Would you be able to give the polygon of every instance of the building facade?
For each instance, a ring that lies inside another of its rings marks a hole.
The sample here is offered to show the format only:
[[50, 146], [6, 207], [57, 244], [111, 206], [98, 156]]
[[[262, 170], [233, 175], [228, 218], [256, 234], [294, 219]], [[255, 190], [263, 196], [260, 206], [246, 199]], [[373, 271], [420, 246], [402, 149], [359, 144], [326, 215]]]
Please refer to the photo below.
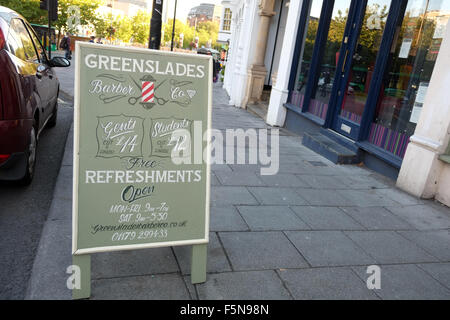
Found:
[[192, 8], [189, 13], [187, 19], [188, 25], [192, 27], [196, 26], [198, 23], [210, 21], [219, 23], [220, 21], [222, 9], [221, 7], [213, 4], [203, 3], [198, 6]]
[[[303, 135], [303, 143], [337, 163], [362, 163], [396, 179], [399, 187], [419, 197], [434, 198], [450, 206], [450, 90], [446, 89], [450, 87], [450, 2], [442, 0], [291, 0], [283, 14], [281, 0], [263, 1], [230, 1], [233, 12], [231, 45], [224, 86], [230, 96], [230, 103], [240, 108], [261, 101], [262, 91], [271, 84], [266, 122], [273, 126], [285, 127]], [[268, 82], [270, 49], [274, 54], [270, 66], [276, 65], [276, 74], [271, 74], [272, 82]], [[277, 40], [270, 42], [270, 32], [278, 31]], [[276, 29], [274, 24], [284, 26]]]
[[220, 22], [218, 37], [217, 42], [222, 44], [226, 44], [230, 43], [232, 34], [231, 30], [232, 22], [232, 14], [233, 16], [232, 10], [230, 5], [231, 1], [223, 1], [222, 4], [222, 12]]

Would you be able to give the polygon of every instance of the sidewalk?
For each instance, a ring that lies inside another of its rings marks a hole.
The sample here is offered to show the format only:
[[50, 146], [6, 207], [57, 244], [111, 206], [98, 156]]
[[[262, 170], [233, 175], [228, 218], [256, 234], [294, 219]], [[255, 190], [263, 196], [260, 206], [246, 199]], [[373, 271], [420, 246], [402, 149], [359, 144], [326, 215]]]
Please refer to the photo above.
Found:
[[[92, 299], [384, 299], [450, 299], [450, 210], [434, 202], [418, 200], [396, 189], [393, 182], [367, 169], [356, 166], [336, 166], [301, 145], [301, 138], [283, 131], [280, 140], [280, 173], [275, 176], [260, 176], [258, 165], [214, 165], [212, 175], [211, 208], [211, 223], [207, 283], [194, 286], [190, 285], [190, 247], [167, 248], [92, 255]], [[71, 299], [71, 293], [66, 287], [66, 269], [71, 263], [71, 239], [72, 131], [69, 136], [50, 214], [42, 236], [27, 295], [27, 299]], [[214, 86], [213, 127], [218, 129], [235, 128], [267, 128], [263, 121], [248, 112], [227, 105], [228, 99], [222, 87]], [[380, 265], [382, 290], [367, 290], [368, 265]]]

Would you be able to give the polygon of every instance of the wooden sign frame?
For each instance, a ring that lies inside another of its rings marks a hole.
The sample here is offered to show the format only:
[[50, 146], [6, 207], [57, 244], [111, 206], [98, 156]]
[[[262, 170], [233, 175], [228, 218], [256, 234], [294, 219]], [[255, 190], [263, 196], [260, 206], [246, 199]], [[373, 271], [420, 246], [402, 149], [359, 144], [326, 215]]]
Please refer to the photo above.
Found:
[[[91, 43], [77, 42], [75, 53], [75, 86], [74, 109], [74, 142], [73, 165], [73, 202], [72, 229], [73, 233], [72, 244], [73, 265], [78, 266], [81, 271], [81, 287], [73, 289], [73, 299], [81, 299], [90, 297], [91, 290], [90, 285], [91, 280], [90, 275], [91, 266], [90, 259], [90, 254], [106, 252], [152, 248], [192, 245], [191, 279], [193, 283], [201, 283], [206, 281], [206, 271], [207, 249], [209, 238], [210, 184], [210, 155], [212, 99], [212, 56], [168, 52], [145, 49], [93, 44]], [[153, 57], [160, 56], [175, 58], [187, 58], [202, 61], [209, 60], [208, 65], [209, 71], [204, 81], [208, 81], [208, 96], [207, 135], [206, 152], [207, 156], [206, 163], [206, 172], [204, 172], [206, 186], [205, 205], [205, 215], [204, 238], [159, 242], [153, 242], [127, 245], [107, 246], [102, 246], [87, 248], [80, 248], [78, 243], [79, 229], [79, 198], [80, 150], [80, 140], [81, 118], [80, 114], [81, 108], [80, 102], [81, 86], [81, 81], [86, 81], [89, 79], [81, 79], [81, 64], [83, 63], [81, 55], [84, 48], [93, 48], [107, 52], [127, 53], [134, 52], [138, 54], [149, 54]]]

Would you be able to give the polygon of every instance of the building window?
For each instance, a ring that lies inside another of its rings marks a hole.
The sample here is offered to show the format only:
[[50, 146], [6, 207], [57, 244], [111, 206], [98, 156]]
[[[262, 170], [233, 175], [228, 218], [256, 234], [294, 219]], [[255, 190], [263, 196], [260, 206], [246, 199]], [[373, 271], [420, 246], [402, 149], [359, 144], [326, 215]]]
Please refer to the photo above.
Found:
[[292, 94], [291, 103], [302, 109], [309, 75], [309, 72], [315, 44], [320, 16], [324, 0], [313, 0], [311, 5], [306, 24], [305, 40], [303, 41], [303, 45], [301, 51], [301, 55], [297, 71], [295, 82], [294, 90]]
[[409, 1], [403, 21], [399, 23], [389, 58], [387, 67], [384, 73], [382, 85], [374, 118], [370, 128], [368, 141], [400, 158], [404, 157], [410, 138], [414, 134], [422, 109], [428, 87], [445, 32], [446, 26], [450, 18], [450, 3], [439, 0], [419, 1]]
[[223, 20], [223, 25], [222, 30], [225, 31], [230, 31], [231, 29], [231, 25], [232, 13], [230, 8], [225, 8]]

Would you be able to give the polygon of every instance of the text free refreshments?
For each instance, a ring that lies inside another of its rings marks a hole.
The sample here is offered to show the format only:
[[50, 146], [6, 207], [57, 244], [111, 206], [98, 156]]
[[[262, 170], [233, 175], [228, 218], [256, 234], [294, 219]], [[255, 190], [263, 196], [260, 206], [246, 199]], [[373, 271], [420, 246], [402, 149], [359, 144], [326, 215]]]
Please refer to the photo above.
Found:
[[155, 170], [151, 171], [146, 170], [130, 171], [124, 171], [120, 170], [116, 171], [108, 170], [101, 170], [97, 171], [93, 170], [85, 170], [85, 184], [106, 184], [113, 183], [117, 184], [144, 183], [183, 183], [200, 182], [202, 179], [202, 170], [179, 170], [159, 171]]

